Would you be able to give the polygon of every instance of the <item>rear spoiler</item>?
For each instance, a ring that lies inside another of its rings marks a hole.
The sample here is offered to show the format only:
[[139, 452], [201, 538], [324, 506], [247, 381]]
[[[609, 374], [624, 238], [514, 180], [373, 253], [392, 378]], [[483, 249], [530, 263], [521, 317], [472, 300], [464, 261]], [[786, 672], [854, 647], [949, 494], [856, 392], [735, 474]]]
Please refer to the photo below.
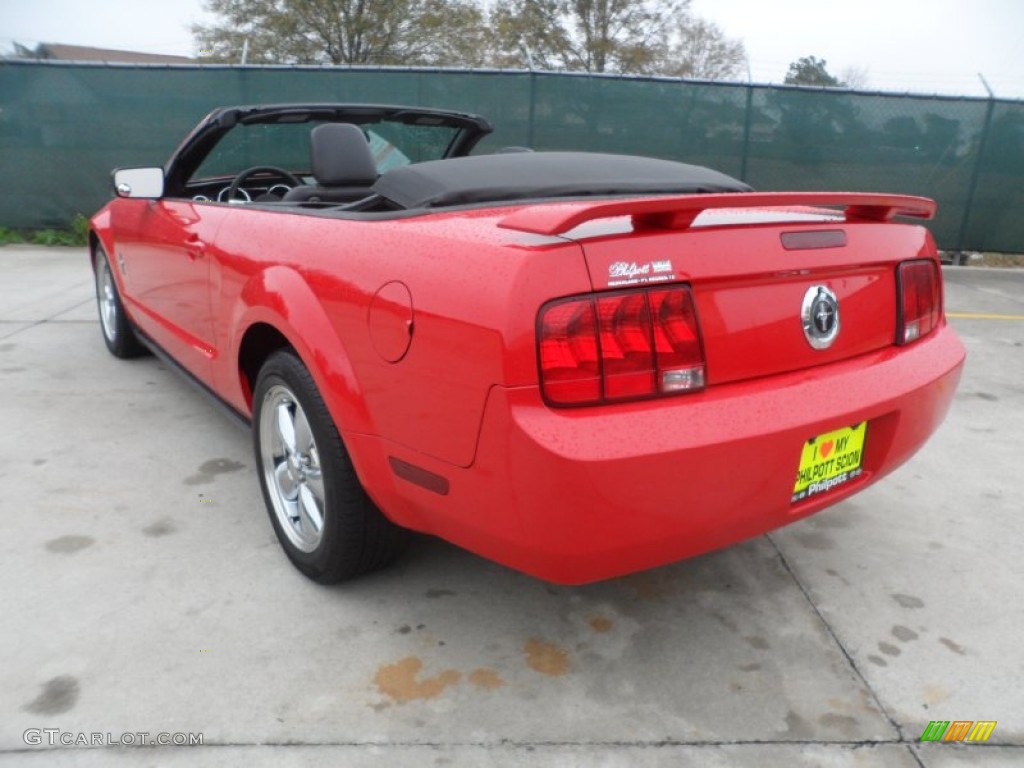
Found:
[[636, 229], [687, 229], [702, 211], [716, 209], [730, 209], [814, 207], [842, 208], [847, 221], [887, 221], [896, 215], [925, 219], [933, 219], [937, 206], [933, 200], [917, 196], [842, 192], [758, 192], [685, 195], [666, 197], [558, 203], [523, 208], [501, 220], [498, 227], [543, 235], [558, 235], [591, 220], [631, 215]]

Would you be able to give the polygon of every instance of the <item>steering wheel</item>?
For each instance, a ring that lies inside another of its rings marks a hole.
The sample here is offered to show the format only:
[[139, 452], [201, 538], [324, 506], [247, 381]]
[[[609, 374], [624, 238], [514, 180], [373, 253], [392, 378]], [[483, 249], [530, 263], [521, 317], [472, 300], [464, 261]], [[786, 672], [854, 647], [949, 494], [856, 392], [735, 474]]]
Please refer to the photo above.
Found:
[[243, 171], [236, 176], [228, 188], [225, 196], [228, 203], [236, 200], [236, 196], [243, 185], [248, 181], [250, 177], [260, 174], [271, 174], [279, 178], [284, 180], [293, 187], [302, 186], [304, 182], [292, 173], [284, 169], [274, 166], [255, 166]]

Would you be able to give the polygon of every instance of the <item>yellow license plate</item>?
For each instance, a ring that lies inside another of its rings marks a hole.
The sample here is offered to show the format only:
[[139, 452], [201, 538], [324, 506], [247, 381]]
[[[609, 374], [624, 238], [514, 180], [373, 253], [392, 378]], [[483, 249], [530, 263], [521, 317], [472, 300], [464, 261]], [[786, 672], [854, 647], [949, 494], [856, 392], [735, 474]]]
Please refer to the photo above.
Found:
[[852, 427], [845, 427], [819, 435], [807, 441], [803, 447], [792, 497], [794, 503], [831, 490], [854, 479], [861, 474], [866, 431], [866, 421]]

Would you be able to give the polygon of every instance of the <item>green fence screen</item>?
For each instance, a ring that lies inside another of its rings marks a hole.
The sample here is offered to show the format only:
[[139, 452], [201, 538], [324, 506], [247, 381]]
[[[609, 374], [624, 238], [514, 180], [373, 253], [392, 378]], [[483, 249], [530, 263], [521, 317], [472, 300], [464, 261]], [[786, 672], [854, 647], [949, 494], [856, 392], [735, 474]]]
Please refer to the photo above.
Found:
[[451, 70], [276, 67], [97, 65], [9, 60], [0, 63], [0, 226], [31, 228], [65, 226], [76, 213], [91, 214], [109, 198], [109, 171], [116, 166], [161, 165], [190, 128], [214, 106], [298, 101], [387, 103], [459, 109], [488, 116], [497, 130], [475, 150], [483, 153], [508, 145], [527, 145], [539, 150], [572, 149], [643, 154], [709, 166], [743, 179], [759, 190], [829, 190], [898, 192], [935, 197], [940, 207], [937, 219], [929, 224], [941, 248], [1024, 252], [1024, 124], [1024, 102], [993, 99], [930, 97], [767, 86], [685, 82], [679, 80], [550, 73]]

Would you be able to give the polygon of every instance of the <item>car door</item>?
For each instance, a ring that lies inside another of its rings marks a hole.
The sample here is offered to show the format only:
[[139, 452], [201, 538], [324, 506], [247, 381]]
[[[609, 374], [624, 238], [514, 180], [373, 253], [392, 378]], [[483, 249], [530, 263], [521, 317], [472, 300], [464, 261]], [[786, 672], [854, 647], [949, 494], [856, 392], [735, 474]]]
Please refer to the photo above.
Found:
[[209, 278], [210, 272], [208, 252], [228, 206], [178, 199], [124, 201], [126, 205], [114, 207], [114, 229], [119, 234], [114, 253], [115, 267], [121, 274], [131, 314], [141, 330], [188, 371], [204, 382], [209, 383], [214, 349]]

